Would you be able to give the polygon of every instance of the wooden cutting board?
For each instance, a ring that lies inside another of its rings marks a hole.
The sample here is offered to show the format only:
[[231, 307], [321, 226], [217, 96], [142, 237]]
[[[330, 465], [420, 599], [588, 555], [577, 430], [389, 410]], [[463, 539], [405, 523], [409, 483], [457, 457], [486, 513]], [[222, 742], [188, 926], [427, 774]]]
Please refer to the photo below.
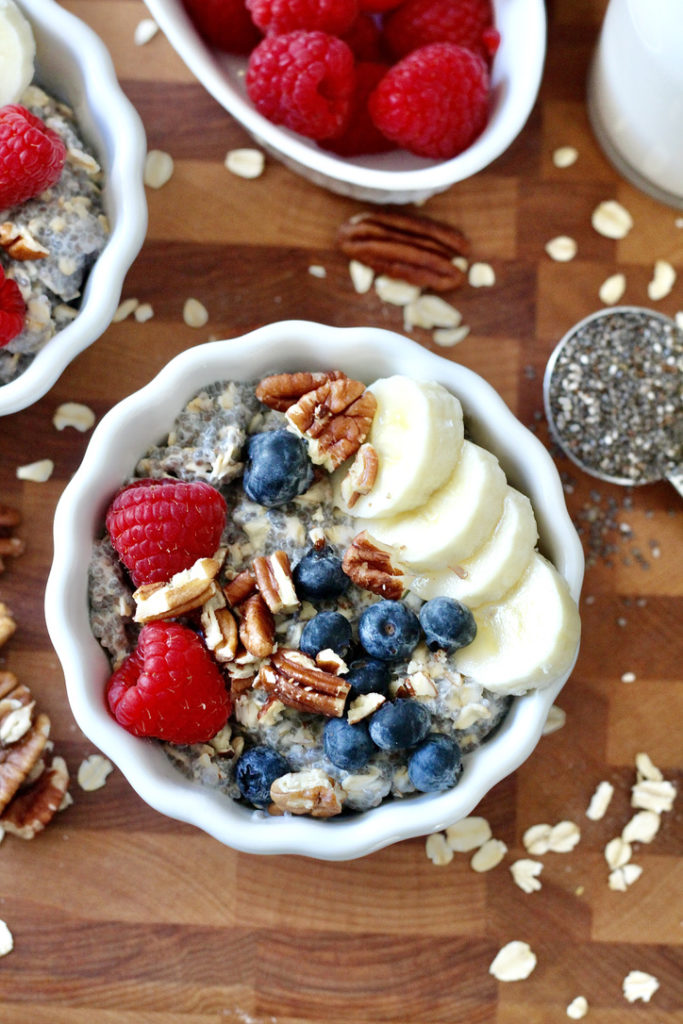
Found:
[[[560, 459], [570, 511], [583, 531], [589, 559], [582, 604], [584, 636], [579, 662], [558, 703], [567, 715], [565, 727], [543, 739], [526, 764], [494, 789], [477, 809], [509, 849], [502, 863], [486, 874], [474, 872], [465, 853], [443, 867], [429, 862], [423, 838], [407, 841], [364, 859], [341, 864], [237, 854], [192, 828], [161, 817], [143, 804], [116, 769], [98, 792], [84, 792], [75, 781], [79, 763], [95, 750], [76, 727], [66, 701], [62, 672], [46, 634], [42, 605], [53, 545], [51, 527], [55, 502], [82, 457], [88, 437], [52, 426], [53, 411], [63, 401], [85, 402], [100, 416], [114, 403], [149, 380], [175, 353], [213, 337], [231, 337], [273, 320], [296, 317], [336, 324], [402, 327], [400, 310], [354, 291], [334, 239], [338, 225], [363, 206], [312, 186], [270, 159], [258, 181], [236, 179], [222, 166], [225, 152], [250, 140], [190, 75], [160, 33], [142, 50], [133, 44], [134, 28], [147, 12], [139, 0], [69, 0], [64, 4], [96, 29], [112, 53], [122, 85], [144, 119], [149, 145], [172, 153], [176, 172], [164, 189], [148, 192], [150, 215], [147, 243], [125, 282], [124, 296], [152, 303], [153, 319], [115, 324], [70, 366], [42, 402], [0, 422], [0, 500], [21, 509], [27, 552], [0, 576], [0, 598], [12, 607], [19, 629], [0, 655], [0, 666], [17, 672], [52, 719], [54, 745], [71, 768], [73, 804], [31, 843], [7, 836], [0, 848], [0, 915], [14, 935], [14, 950], [0, 961], [0, 1024], [153, 1024], [307, 1024], [329, 1022], [550, 1024], [565, 1021], [567, 1004], [583, 994], [593, 1024], [683, 1021], [680, 797], [650, 845], [636, 845], [633, 856], [644, 872], [628, 892], [610, 891], [602, 848], [629, 820], [635, 754], [644, 750], [671, 780], [681, 762], [682, 650], [681, 504], [668, 484], [633, 491], [597, 484]], [[675, 212], [637, 192], [617, 176], [593, 140], [584, 105], [586, 71], [605, 0], [558, 0], [550, 5], [549, 51], [540, 98], [523, 133], [492, 167], [428, 202], [423, 212], [461, 227], [471, 239], [474, 257], [494, 266], [497, 283], [488, 289], [463, 288], [455, 300], [472, 332], [459, 346], [439, 352], [480, 372], [545, 440], [540, 380], [551, 349], [572, 323], [599, 307], [598, 287], [613, 272], [627, 274], [626, 302], [645, 305], [654, 259], [669, 259], [679, 270], [679, 282], [657, 308], [672, 315], [683, 308], [683, 230]], [[576, 821], [583, 835], [573, 852], [542, 856], [541, 891], [526, 894], [514, 882], [508, 867], [525, 853], [521, 836], [531, 824]], [[513, 939], [527, 941], [538, 957], [537, 968], [525, 981], [498, 983], [487, 971], [499, 947]], [[629, 208], [636, 226], [621, 243], [602, 238], [589, 227], [592, 208], [611, 197]], [[625, 1001], [621, 982], [632, 969], [649, 972], [661, 983], [649, 1004]], [[604, 819], [592, 823], [584, 813], [599, 781], [610, 780], [616, 791]], [[16, 467], [46, 456], [55, 461], [54, 475], [44, 485], [17, 480]], [[576, 239], [579, 253], [571, 263], [554, 263], [543, 246], [560, 233]], [[211, 315], [206, 329], [192, 330], [182, 322], [182, 305], [189, 295], [202, 300]], [[561, 144], [578, 148], [578, 162], [560, 171], [551, 155]], [[426, 332], [418, 340], [437, 350]]]

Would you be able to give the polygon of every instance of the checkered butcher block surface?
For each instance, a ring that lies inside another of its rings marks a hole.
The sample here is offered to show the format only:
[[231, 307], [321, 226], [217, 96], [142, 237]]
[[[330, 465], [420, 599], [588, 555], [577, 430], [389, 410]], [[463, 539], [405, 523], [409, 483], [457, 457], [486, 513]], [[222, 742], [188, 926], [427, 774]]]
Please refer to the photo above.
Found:
[[[674, 782], [681, 756], [683, 586], [680, 499], [667, 483], [629, 492], [593, 481], [559, 458], [571, 513], [582, 532], [589, 562], [582, 599], [583, 641], [579, 662], [558, 703], [567, 716], [564, 728], [544, 737], [526, 764], [496, 787], [477, 809], [508, 849], [497, 868], [477, 874], [463, 853], [441, 867], [427, 859], [424, 838], [406, 841], [361, 860], [340, 863], [236, 854], [200, 832], [150, 811], [116, 769], [101, 789], [87, 793], [76, 782], [78, 767], [94, 750], [76, 726], [66, 701], [62, 672], [46, 634], [41, 602], [52, 553], [51, 521], [57, 498], [82, 457], [88, 436], [52, 427], [54, 409], [64, 401], [84, 402], [100, 417], [118, 400], [147, 382], [171, 356], [210, 337], [232, 337], [275, 319], [301, 318], [341, 325], [377, 325], [402, 330], [401, 311], [352, 288], [346, 260], [334, 247], [337, 226], [364, 206], [314, 187], [269, 158], [263, 177], [250, 181], [231, 176], [222, 164], [227, 150], [249, 144], [249, 138], [195, 81], [160, 33], [142, 49], [133, 44], [134, 29], [147, 12], [140, 0], [66, 0], [65, 5], [95, 28], [111, 51], [122, 85], [143, 118], [150, 146], [173, 154], [176, 173], [163, 189], [148, 192], [150, 213], [148, 238], [124, 285], [124, 295], [153, 305], [153, 319], [117, 323], [71, 365], [43, 401], [0, 423], [0, 496], [21, 512], [26, 551], [0, 575], [0, 597], [12, 610], [18, 630], [0, 653], [0, 668], [15, 671], [52, 721], [52, 740], [71, 770], [73, 803], [31, 842], [7, 835], [0, 847], [0, 916], [14, 936], [14, 950], [0, 960], [0, 1024], [368, 1024], [551, 1024], [564, 1021], [571, 1001], [585, 996], [591, 1024], [672, 1024], [683, 1021], [681, 796], [649, 845], [635, 844], [633, 858], [643, 873], [625, 893], [609, 889], [604, 847], [628, 822], [636, 753], [644, 752]], [[625, 302], [644, 306], [655, 259], [667, 259], [679, 270], [678, 284], [656, 307], [671, 315], [683, 309], [683, 229], [680, 214], [640, 194], [616, 175], [591, 136], [584, 104], [586, 69], [604, 8], [603, 0], [557, 0], [549, 4], [549, 49], [540, 98], [521, 136], [492, 167], [427, 203], [422, 212], [461, 227], [471, 240], [473, 255], [495, 268], [495, 286], [462, 289], [453, 298], [471, 329], [466, 341], [438, 352], [481, 373], [545, 440], [541, 387], [544, 365], [556, 342], [573, 323], [599, 307], [598, 288], [615, 271], [627, 275]], [[544, 854], [540, 890], [528, 894], [514, 882], [509, 865], [527, 855], [521, 837], [531, 825], [564, 820], [578, 824], [582, 839], [571, 852]], [[513, 939], [529, 943], [538, 964], [527, 980], [499, 982], [488, 971], [497, 950]], [[624, 203], [635, 225], [623, 242], [600, 237], [590, 226], [591, 210], [610, 197]], [[645, 971], [660, 983], [650, 1002], [626, 1000], [622, 986], [631, 971]], [[603, 820], [590, 821], [584, 812], [601, 780], [612, 782], [615, 794]], [[54, 475], [43, 484], [17, 480], [16, 467], [44, 458], [54, 460]], [[543, 246], [558, 234], [575, 238], [579, 252], [570, 263], [552, 262]], [[207, 327], [192, 330], [181, 317], [188, 296], [199, 298], [210, 312]], [[554, 167], [552, 152], [564, 144], [576, 147], [579, 159], [565, 170]], [[425, 331], [417, 339], [437, 350]]]

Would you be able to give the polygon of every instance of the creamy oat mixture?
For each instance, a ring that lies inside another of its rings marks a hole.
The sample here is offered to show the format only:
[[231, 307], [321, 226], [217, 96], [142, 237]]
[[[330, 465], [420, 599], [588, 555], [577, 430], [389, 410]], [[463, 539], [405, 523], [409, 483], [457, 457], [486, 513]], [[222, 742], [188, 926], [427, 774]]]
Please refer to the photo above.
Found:
[[75, 318], [88, 272], [107, 242], [109, 228], [102, 201], [102, 175], [100, 167], [81, 137], [72, 110], [33, 84], [21, 97], [21, 103], [61, 137], [67, 150], [67, 156], [61, 176], [56, 184], [36, 197], [16, 206], [0, 211], [0, 225], [7, 222], [26, 231], [49, 254], [38, 259], [24, 260], [12, 259], [0, 246], [0, 262], [7, 276], [17, 282], [27, 307], [26, 320], [23, 331], [0, 350], [0, 385], [5, 384], [21, 374], [44, 345]]
[[[195, 395], [176, 420], [168, 438], [145, 453], [136, 466], [134, 478], [173, 476], [188, 480], [205, 480], [220, 489], [228, 503], [228, 521], [222, 542], [228, 549], [221, 576], [224, 583], [251, 565], [255, 556], [285, 550], [293, 568], [321, 533], [340, 558], [358, 529], [352, 518], [333, 505], [330, 475], [321, 471], [307, 491], [282, 507], [267, 509], [247, 499], [241, 485], [243, 447], [249, 434], [284, 426], [284, 414], [265, 408], [254, 395], [254, 385], [219, 381]], [[234, 769], [241, 751], [254, 744], [268, 744], [285, 757], [292, 772], [317, 768], [342, 785], [345, 809], [361, 811], [375, 806], [388, 796], [402, 796], [415, 790], [408, 776], [405, 751], [387, 752], [377, 749], [362, 773], [352, 774], [335, 766], [325, 756], [321, 739], [326, 717], [277, 705], [263, 712], [270, 696], [260, 688], [249, 688], [236, 697], [233, 719], [210, 743], [182, 747], [163, 744], [168, 755], [186, 775], [240, 800]], [[480, 744], [501, 723], [511, 699], [492, 694], [455, 671], [443, 650], [433, 653], [421, 642], [408, 662], [391, 664], [396, 684], [407, 676], [424, 672], [435, 683], [436, 695], [419, 697], [432, 715], [432, 731], [454, 735], [465, 754]], [[134, 649], [139, 626], [133, 623], [133, 590], [107, 536], [95, 543], [90, 572], [91, 626], [115, 667]], [[304, 622], [321, 610], [338, 610], [355, 623], [363, 607], [378, 598], [352, 583], [342, 597], [310, 603], [305, 601], [294, 613], [276, 615], [276, 638], [281, 647], [297, 648]], [[254, 676], [255, 660], [251, 654], [228, 666], [232, 681]], [[423, 603], [412, 594], [402, 599], [416, 610]]]

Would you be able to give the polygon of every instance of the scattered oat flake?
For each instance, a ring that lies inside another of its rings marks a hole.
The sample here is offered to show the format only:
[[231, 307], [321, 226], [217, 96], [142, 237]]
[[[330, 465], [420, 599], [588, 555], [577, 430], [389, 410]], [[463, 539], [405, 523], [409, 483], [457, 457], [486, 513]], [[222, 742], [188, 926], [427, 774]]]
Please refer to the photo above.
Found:
[[611, 871], [608, 877], [608, 886], [613, 891], [625, 892], [641, 875], [643, 870], [641, 866], [633, 863], [627, 863], [621, 867]]
[[428, 858], [437, 866], [444, 866], [450, 863], [453, 859], [454, 855], [453, 851], [447, 842], [444, 834], [440, 832], [427, 836], [426, 843], [426, 853]]
[[3, 956], [11, 952], [13, 948], [13, 937], [8, 926], [4, 920], [0, 920], [0, 956]]
[[312, 276], [317, 278], [322, 279], [326, 278], [327, 274], [326, 268], [324, 266], [318, 265], [313, 264], [308, 266], [308, 273]]
[[392, 278], [386, 275], [379, 275], [374, 282], [375, 290], [378, 296], [382, 301], [401, 306], [405, 306], [419, 296], [421, 289], [417, 286], [404, 281]]
[[137, 323], [143, 323], [148, 321], [154, 317], [154, 311], [152, 305], [149, 303], [141, 303], [134, 311], [134, 317]]
[[548, 241], [545, 246], [545, 250], [549, 257], [558, 262], [567, 262], [573, 259], [577, 252], [578, 247], [576, 241], [572, 238], [568, 236], [558, 236]]
[[552, 830], [550, 825], [544, 823], [533, 826], [526, 830], [523, 836], [523, 843], [527, 851], [534, 855], [542, 855], [549, 851], [550, 836]]
[[439, 296], [428, 293], [420, 295], [404, 307], [404, 325], [407, 331], [415, 326], [430, 330], [434, 328], [454, 328], [460, 325], [463, 316], [458, 310], [445, 300]]
[[566, 722], [566, 712], [557, 705], [552, 705], [549, 711], [542, 731], [542, 735], [549, 735], [563, 728]]
[[55, 428], [60, 431], [68, 427], [71, 427], [81, 432], [91, 429], [95, 422], [95, 413], [87, 406], [83, 404], [74, 402], [66, 402], [58, 406], [54, 413], [52, 422]]
[[470, 861], [470, 865], [473, 870], [482, 873], [493, 869], [501, 862], [507, 851], [507, 845], [501, 840], [491, 838], [484, 843], [474, 854]]
[[604, 816], [610, 803], [614, 793], [614, 786], [607, 781], [601, 781], [598, 785], [591, 799], [588, 807], [586, 811], [586, 817], [593, 821], [601, 820]]
[[649, 1002], [652, 996], [660, 986], [658, 979], [649, 973], [637, 970], [633, 970], [624, 978], [623, 985], [623, 993], [628, 1002], [632, 1003], [638, 1000]]
[[152, 18], [143, 18], [137, 25], [134, 31], [134, 43], [138, 46], [142, 46], [148, 43], [158, 33], [158, 25]]
[[581, 837], [580, 827], [571, 821], [561, 821], [552, 827], [548, 840], [548, 847], [549, 851], [558, 853], [569, 852], [577, 845]]
[[676, 790], [672, 783], [666, 780], [653, 780], [645, 779], [635, 784], [632, 788], [631, 807], [654, 811], [659, 814], [671, 810], [673, 805], [673, 801], [676, 795]]
[[368, 292], [372, 286], [375, 275], [374, 270], [370, 267], [356, 260], [349, 261], [349, 272], [354, 289], [359, 294], [364, 294]]
[[52, 460], [47, 458], [22, 466], [16, 468], [16, 476], [20, 479], [39, 483], [49, 481], [54, 469], [54, 464]]
[[470, 265], [468, 272], [468, 282], [471, 287], [488, 287], [494, 285], [496, 280], [495, 272], [493, 268], [490, 264], [482, 262], [475, 262]]
[[647, 290], [649, 299], [653, 301], [657, 301], [669, 295], [677, 278], [676, 272], [673, 267], [668, 261], [662, 260], [657, 260], [654, 265], [653, 278], [648, 284]]
[[620, 837], [616, 837], [607, 843], [604, 849], [604, 854], [608, 867], [612, 870], [622, 867], [630, 861], [632, 853], [631, 846]]
[[225, 167], [236, 176], [249, 180], [257, 178], [262, 175], [265, 168], [265, 156], [263, 152], [254, 148], [245, 147], [231, 150], [227, 153], [224, 162]]
[[530, 859], [523, 858], [516, 861], [509, 867], [514, 881], [524, 892], [529, 893], [540, 890], [542, 886], [539, 877], [543, 869], [542, 862]]
[[650, 843], [655, 837], [659, 829], [661, 821], [659, 814], [650, 810], [640, 810], [631, 818], [622, 831], [622, 839], [626, 842], [631, 843], [635, 842], [646, 843]]
[[635, 761], [636, 768], [638, 775], [639, 781], [645, 780], [658, 781], [663, 781], [663, 776], [659, 768], [655, 766], [647, 753], [643, 752], [639, 752], [636, 756]]
[[622, 239], [627, 235], [633, 226], [633, 221], [629, 212], [619, 203], [615, 200], [608, 200], [600, 203], [593, 212], [591, 222], [594, 229], [602, 236], [613, 239]]
[[635, 673], [629, 671], [623, 673], [621, 677], [621, 682], [628, 684], [632, 683], [636, 681], [636, 677]]
[[624, 294], [626, 287], [626, 276], [622, 273], [616, 273], [605, 280], [600, 287], [599, 292], [599, 299], [606, 305], [613, 305], [620, 301]]
[[161, 150], [154, 149], [149, 151], [146, 157], [144, 171], [144, 183], [149, 187], [156, 189], [163, 187], [171, 178], [174, 170], [174, 161], [170, 154]]
[[183, 309], [183, 319], [186, 325], [193, 328], [198, 328], [202, 327], [208, 322], [209, 316], [206, 307], [198, 300], [191, 297], [186, 300]]
[[492, 836], [490, 825], [484, 817], [470, 816], [448, 827], [445, 834], [449, 847], [456, 852], [469, 852], [483, 846]]
[[501, 948], [489, 967], [489, 971], [497, 980], [506, 982], [526, 979], [533, 971], [537, 962], [536, 956], [531, 949], [528, 943], [514, 939]]
[[460, 269], [463, 273], [467, 273], [469, 265], [468, 261], [465, 257], [461, 256], [457, 256], [452, 258], [451, 262], [456, 268]]
[[556, 148], [553, 153], [552, 157], [554, 165], [558, 168], [564, 169], [574, 164], [578, 158], [578, 151], [575, 147], [567, 145]]
[[451, 347], [461, 342], [469, 335], [470, 331], [469, 325], [462, 325], [452, 328], [438, 328], [433, 331], [432, 336], [433, 341], [441, 347]]
[[113, 771], [113, 765], [107, 758], [100, 754], [93, 754], [88, 757], [80, 764], [78, 772], [78, 782], [83, 791], [90, 792], [103, 787], [109, 774]]
[[112, 318], [112, 322], [116, 323], [121, 322], [124, 320], [136, 310], [139, 304], [139, 299], [131, 297], [122, 301], [119, 305]]
[[566, 1012], [567, 1016], [574, 1020], [579, 1020], [586, 1016], [589, 1007], [586, 998], [583, 996], [578, 996], [566, 1007]]

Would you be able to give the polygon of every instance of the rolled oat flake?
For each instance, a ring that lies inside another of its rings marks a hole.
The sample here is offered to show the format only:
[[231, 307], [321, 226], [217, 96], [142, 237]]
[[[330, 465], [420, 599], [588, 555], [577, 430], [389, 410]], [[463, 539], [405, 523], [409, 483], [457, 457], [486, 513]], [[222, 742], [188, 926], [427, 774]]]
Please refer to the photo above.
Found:
[[683, 332], [671, 318], [641, 307], [617, 307], [592, 314], [574, 326], [557, 345], [546, 367], [544, 382], [545, 409], [551, 433], [568, 457], [588, 473], [609, 482], [633, 486], [667, 479], [683, 494]]

